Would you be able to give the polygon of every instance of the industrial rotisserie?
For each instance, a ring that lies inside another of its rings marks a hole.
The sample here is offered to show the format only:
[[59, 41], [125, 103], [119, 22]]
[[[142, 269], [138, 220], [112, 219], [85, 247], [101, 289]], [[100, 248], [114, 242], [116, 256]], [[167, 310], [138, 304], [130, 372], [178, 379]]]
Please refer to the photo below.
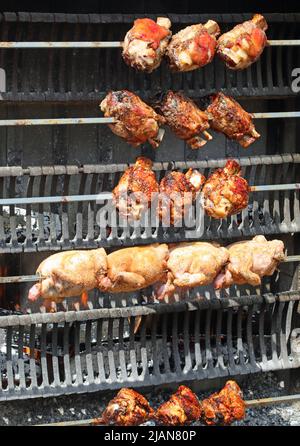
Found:
[[253, 286], [259, 286], [261, 283], [261, 278], [265, 276], [269, 276], [273, 274], [278, 266], [279, 262], [283, 261], [285, 257], [284, 250], [284, 243], [280, 240], [267, 241], [264, 236], [260, 235], [248, 241], [241, 241], [228, 246], [227, 249], [229, 253], [229, 261], [222, 272], [215, 278], [215, 286], [217, 289], [222, 288], [226, 288], [233, 284], [249, 284]]
[[166, 54], [169, 60], [171, 69], [175, 71], [190, 71], [202, 67], [211, 62], [214, 56], [217, 42], [216, 39], [220, 33], [220, 29], [217, 23], [210, 19], [205, 25], [197, 24], [186, 27], [173, 36], [167, 49]]
[[161, 299], [172, 296], [176, 290], [180, 292], [180, 289], [187, 289], [193, 287], [208, 285], [213, 282], [215, 278], [224, 266], [228, 260], [229, 256], [227, 249], [216, 244], [203, 242], [187, 242], [169, 246], [169, 258], [167, 262], [168, 276], [168, 281], [155, 287], [155, 293], [157, 298]]
[[122, 216], [130, 219], [139, 220], [144, 212], [150, 207], [153, 196], [152, 194], [159, 192], [159, 186], [156, 180], [155, 173], [151, 170], [153, 162], [149, 159], [144, 157], [138, 157], [136, 160], [135, 165], [127, 169], [122, 176], [118, 184], [113, 191], [113, 195], [116, 206]]
[[129, 65], [136, 69], [145, 71], [150, 73], [160, 65], [162, 58], [165, 53], [168, 44], [171, 37], [171, 33], [169, 29], [171, 25], [169, 18], [159, 17], [156, 22], [148, 18], [138, 19], [134, 21], [134, 25], [127, 33], [124, 39], [122, 56], [127, 65]]
[[40, 282], [32, 286], [29, 292], [28, 299], [34, 301], [41, 297], [44, 299], [50, 299], [54, 301], [59, 301], [67, 297], [72, 297], [77, 296], [90, 290], [98, 287], [101, 281], [107, 272], [107, 256], [104, 248], [90, 250], [79, 250], [60, 252], [50, 256], [43, 261], [39, 266], [36, 273], [41, 276]]
[[182, 222], [188, 214], [195, 199], [197, 192], [201, 190], [201, 188], [205, 181], [205, 177], [201, 173], [194, 169], [190, 169], [184, 174], [181, 172], [174, 171], [167, 173], [160, 183], [159, 190], [159, 206], [158, 213], [164, 225], [173, 225]]
[[227, 67], [231, 69], [244, 69], [248, 67], [259, 58], [267, 43], [267, 38], [265, 32], [268, 27], [267, 23], [264, 17], [259, 14], [255, 14], [252, 19], [244, 22], [236, 26], [230, 31], [225, 33], [219, 37], [217, 45], [217, 53], [225, 62]]
[[154, 412], [153, 410], [144, 396], [132, 389], [128, 388], [122, 388], [110, 402], [100, 418], [95, 420], [94, 424], [114, 425], [121, 426], [133, 426], [141, 424], [151, 418]]
[[249, 194], [250, 190], [248, 183], [241, 175], [241, 169], [239, 164], [234, 160], [228, 160], [224, 168], [217, 169], [207, 180], [202, 189], [203, 203], [204, 208], [207, 214], [212, 217], [218, 219], [225, 218], [231, 215], [238, 213], [248, 205]]
[[187, 425], [193, 422], [198, 420], [201, 414], [201, 406], [197, 397], [188, 387], [182, 385], [178, 389], [170, 398], [167, 402], [163, 403], [156, 411], [154, 415], [154, 419], [158, 424], [170, 426], [180, 426]]
[[260, 135], [255, 129], [251, 115], [244, 110], [235, 100], [221, 93], [217, 93], [213, 99], [212, 103], [208, 107], [206, 111], [207, 112], [211, 127], [215, 130], [221, 132], [231, 139], [238, 141], [240, 145], [246, 148], [258, 139]]
[[205, 145], [207, 141], [212, 139], [211, 135], [206, 130], [210, 127], [206, 113], [200, 110], [193, 101], [179, 93], [175, 93], [170, 90], [165, 96], [159, 108], [166, 120], [167, 124], [176, 135], [177, 137], [186, 141], [192, 149], [198, 149]]
[[116, 122], [112, 124], [108, 124], [112, 131], [117, 135], [125, 139], [130, 144], [136, 147], [148, 141], [154, 148], [158, 147], [164, 133], [164, 131], [158, 127], [165, 122], [164, 118], [156, 113], [151, 107], [146, 104], [136, 95], [126, 90], [114, 91], [109, 92], [100, 105], [100, 107], [105, 117], [110, 117], [115, 118]]
[[101, 290], [113, 293], [135, 291], [152, 285], [158, 281], [162, 280], [166, 273], [166, 264], [168, 256], [168, 246], [165, 244], [155, 244], [146, 246], [125, 248], [114, 252], [107, 256], [107, 276], [102, 279], [100, 286]]
[[226, 383], [222, 390], [213, 394], [208, 398], [201, 402], [201, 419], [208, 425], [213, 425], [218, 424], [229, 425], [234, 421], [243, 419], [245, 416], [245, 404], [241, 389], [235, 381], [229, 380]]

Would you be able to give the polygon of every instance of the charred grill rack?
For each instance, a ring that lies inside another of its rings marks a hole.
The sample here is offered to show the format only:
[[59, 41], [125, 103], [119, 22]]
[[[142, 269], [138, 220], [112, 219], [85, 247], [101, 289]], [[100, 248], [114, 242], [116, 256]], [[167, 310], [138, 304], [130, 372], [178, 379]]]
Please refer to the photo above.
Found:
[[[1, 196], [5, 199], [55, 196], [62, 197], [62, 203], [27, 204], [22, 215], [15, 215], [20, 209], [16, 205], [0, 206], [0, 241], [1, 251], [10, 253], [81, 248], [95, 248], [99, 246], [107, 247], [142, 244], [151, 242], [172, 242], [181, 241], [186, 237], [184, 228], [166, 228], [162, 226], [150, 230], [138, 224], [130, 229], [100, 227], [100, 218], [101, 208], [109, 202], [113, 208], [112, 200], [67, 202], [63, 197], [75, 195], [82, 197], [113, 190], [128, 165], [121, 165], [47, 166], [29, 167], [25, 169], [16, 166], [0, 168], [0, 184]], [[205, 215], [204, 232], [198, 232], [203, 239], [229, 238], [265, 234], [293, 233], [300, 231], [299, 190], [278, 191], [252, 192], [249, 205], [240, 215], [230, 217], [226, 220], [215, 220]], [[300, 154], [286, 154], [282, 155], [249, 157], [239, 160], [249, 183], [254, 185], [295, 183], [299, 181], [298, 171], [300, 160]], [[159, 181], [170, 168], [185, 171], [190, 167], [199, 169], [207, 176], [216, 168], [225, 166], [226, 159], [215, 160], [186, 162], [155, 163], [153, 167]], [[188, 230], [201, 231], [197, 223]]]
[[[88, 310], [74, 311], [72, 298], [55, 313], [42, 313], [33, 305], [26, 314], [28, 285], [5, 284], [5, 293], [10, 294], [13, 287], [19, 287], [22, 313], [0, 309], [0, 400], [89, 392], [126, 386], [138, 387], [300, 367], [299, 329], [300, 325], [300, 291], [299, 269], [296, 261], [281, 265], [279, 275], [264, 279], [260, 289], [242, 286], [218, 293], [209, 288], [193, 290], [184, 300], [166, 304], [152, 302], [148, 290], [128, 295], [105, 295], [90, 293]], [[32, 274], [37, 263], [53, 251], [77, 248], [118, 247], [155, 242], [174, 242], [184, 239], [184, 230], [161, 228], [149, 234], [142, 228], [125, 232], [122, 228], [110, 233], [97, 224], [96, 216], [102, 205], [93, 200], [42, 204], [17, 204], [18, 199], [47, 196], [86, 195], [112, 190], [129, 164], [139, 152], [130, 148], [103, 128], [91, 134], [80, 125], [75, 130], [23, 129], [16, 126], [1, 130], [0, 171], [0, 197], [17, 201], [7, 206], [0, 202], [0, 253], [15, 262], [14, 274]], [[0, 49], [0, 67], [6, 70], [6, 90], [2, 92], [1, 119], [52, 117], [91, 116], [92, 109], [98, 117], [97, 104], [108, 89], [128, 88], [146, 99], [166, 89], [181, 90], [195, 99], [219, 90], [237, 97], [252, 97], [257, 112], [258, 98], [268, 100], [269, 111], [279, 111], [273, 104], [279, 102], [284, 110], [298, 109], [296, 95], [291, 88], [291, 71], [300, 64], [299, 50], [295, 47], [272, 47], [266, 49], [258, 62], [242, 72], [230, 72], [217, 57], [209, 66], [191, 73], [171, 74], [165, 63], [151, 75], [136, 72], [125, 65], [120, 56], [120, 48], [104, 49]], [[142, 153], [155, 159], [154, 169], [159, 180], [170, 169], [198, 168], [206, 175], [215, 168], [224, 166], [226, 155], [240, 159], [244, 175], [251, 185], [300, 183], [299, 170], [300, 154], [283, 152], [297, 152], [298, 135], [295, 123], [286, 128], [281, 123], [262, 127], [262, 140], [247, 152], [239, 150], [236, 143], [226, 143], [216, 135], [214, 156], [205, 151], [193, 152], [178, 143], [174, 162], [168, 146], [154, 152], [143, 146]], [[0, 41], [121, 41], [136, 15], [4, 13], [0, 17]], [[222, 239], [223, 243], [263, 234], [284, 239], [289, 255], [298, 254], [295, 241], [299, 240], [300, 224], [299, 191], [295, 190], [252, 192], [249, 207], [239, 215], [222, 222], [205, 218], [205, 229], [201, 239]], [[300, 14], [264, 14], [269, 24], [268, 39], [299, 39]], [[170, 16], [174, 33], [185, 25], [215, 19], [224, 31], [233, 25], [249, 18], [250, 14], [194, 15], [161, 14]], [[78, 139], [74, 162], [70, 163], [65, 147], [69, 135], [73, 142]], [[85, 153], [79, 156], [79, 144], [86, 144]], [[208, 155], [215, 159], [205, 160]]]

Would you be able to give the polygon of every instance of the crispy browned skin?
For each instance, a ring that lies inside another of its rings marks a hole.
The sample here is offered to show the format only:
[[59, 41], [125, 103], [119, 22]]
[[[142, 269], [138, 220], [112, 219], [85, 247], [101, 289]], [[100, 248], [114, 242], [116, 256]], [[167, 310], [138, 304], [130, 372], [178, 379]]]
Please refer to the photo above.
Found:
[[174, 71], [180, 71], [184, 72], [197, 69], [211, 62], [214, 56], [216, 48], [216, 38], [220, 33], [220, 29], [217, 23], [210, 19], [205, 25], [199, 24], [194, 24], [183, 29], [173, 36], [167, 50], [166, 54], [169, 60], [170, 68]]
[[170, 426], [180, 426], [187, 425], [193, 422], [198, 420], [201, 414], [201, 407], [198, 399], [196, 395], [187, 387], [182, 385], [178, 389], [175, 394], [172, 395], [169, 400], [161, 405], [156, 411], [154, 415], [154, 419], [158, 424]]
[[136, 147], [148, 141], [155, 149], [159, 144], [163, 136], [163, 130], [159, 129], [159, 125], [164, 123], [165, 119], [154, 111], [151, 107], [146, 104], [136, 95], [126, 90], [119, 91], [110, 91], [102, 102], [101, 101], [100, 107], [105, 117], [112, 117], [116, 119], [116, 123], [108, 125], [114, 133], [124, 139], [130, 144]]
[[201, 188], [206, 178], [196, 170], [190, 169], [185, 175], [181, 172], [174, 171], [167, 173], [160, 183], [160, 193], [159, 216], [166, 225], [169, 220], [172, 225], [177, 223], [186, 215], [196, 196], [196, 194]]
[[168, 18], [159, 17], [156, 22], [148, 18], [138, 19], [134, 21], [134, 25], [127, 33], [124, 39], [122, 56], [127, 65], [129, 65], [138, 70], [146, 71], [150, 73], [159, 66], [168, 44], [171, 37], [171, 33], [169, 30], [171, 23]]
[[168, 125], [178, 138], [185, 140], [189, 144], [191, 148], [196, 149], [201, 148], [207, 141], [212, 139], [211, 135], [206, 131], [209, 127], [209, 124], [207, 115], [197, 107], [195, 103], [181, 94], [169, 91], [165, 96], [162, 103], [159, 107]]
[[260, 135], [256, 130], [252, 120], [251, 114], [247, 113], [234, 99], [224, 95], [223, 93], [217, 93], [212, 102], [207, 109], [208, 117], [209, 118], [211, 127], [215, 130], [221, 132], [231, 139], [238, 141], [240, 145], [246, 148], [258, 139]]
[[152, 170], [152, 162], [150, 159], [143, 157], [138, 157], [136, 160], [135, 165], [127, 169], [122, 176], [118, 184], [113, 191], [114, 200], [117, 208], [122, 216], [137, 220], [141, 218], [142, 213], [150, 207], [153, 196], [152, 194], [159, 192], [159, 186], [156, 179], [155, 174]]
[[233, 284], [249, 284], [253, 286], [257, 286], [261, 285], [261, 278], [265, 276], [272, 276], [280, 262], [284, 260], [285, 256], [284, 249], [284, 243], [280, 240], [275, 240], [267, 241], [264, 236], [258, 235], [251, 240], [243, 241], [234, 243], [228, 246], [227, 250], [229, 254], [229, 261], [221, 273], [217, 275], [214, 285], [216, 289], [226, 288]]
[[233, 29], [219, 37], [217, 47], [217, 53], [225, 62], [228, 68], [237, 70], [246, 68], [258, 59], [267, 43], [267, 38], [265, 32], [268, 27], [267, 23], [263, 16], [259, 14], [255, 14], [252, 19], [244, 22], [234, 27]]
[[213, 394], [208, 398], [202, 401], [201, 404], [202, 420], [208, 425], [213, 425], [218, 424], [229, 425], [234, 421], [243, 419], [245, 416], [245, 403], [243, 399], [241, 390], [235, 381], [227, 381], [227, 382], [222, 390]]
[[204, 185], [202, 191], [204, 201], [203, 205], [206, 212], [211, 217], [219, 219], [224, 218], [237, 213], [244, 209], [248, 204], [250, 188], [246, 180], [241, 175], [241, 169], [239, 164], [234, 160], [228, 160], [224, 168], [223, 169], [219, 168], [210, 176]]
[[104, 411], [101, 418], [95, 420], [94, 424], [114, 425], [121, 426], [133, 426], [141, 424], [145, 422], [150, 418], [151, 418], [154, 412], [145, 397], [132, 389], [126, 388], [122, 388], [117, 394], [109, 403], [107, 407]]

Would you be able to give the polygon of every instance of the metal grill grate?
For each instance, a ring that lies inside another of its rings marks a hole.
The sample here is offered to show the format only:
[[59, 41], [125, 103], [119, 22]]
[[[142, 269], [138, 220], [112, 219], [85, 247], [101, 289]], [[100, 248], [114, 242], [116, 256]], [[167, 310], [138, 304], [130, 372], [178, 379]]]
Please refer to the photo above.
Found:
[[[0, 206], [0, 244], [1, 252], [24, 252], [80, 248], [94, 248], [98, 246], [115, 246], [147, 243], [152, 241], [165, 242], [180, 241], [188, 235], [183, 228], [146, 228], [138, 224], [134, 227], [124, 229], [120, 227], [109, 229], [102, 225], [99, 214], [108, 200], [102, 202], [86, 201], [36, 204]], [[97, 194], [102, 191], [111, 191], [128, 165], [85, 165], [81, 168], [74, 166], [65, 166], [31, 167], [24, 169], [20, 167], [0, 167], [0, 187], [2, 198], [11, 198]], [[254, 235], [298, 232], [300, 228], [299, 190], [287, 190], [285, 191], [268, 191], [251, 193], [248, 208], [239, 215], [232, 216], [226, 220], [215, 220], [205, 216], [203, 235], [196, 226], [189, 229], [205, 239], [228, 238]], [[244, 169], [244, 174], [250, 185], [277, 184], [299, 182], [298, 167], [300, 160], [300, 154], [287, 154], [272, 156], [261, 156], [239, 159]], [[224, 166], [226, 159], [204, 161], [163, 163], [155, 163], [154, 167], [159, 181], [169, 169], [185, 170], [191, 167], [201, 169], [206, 176], [215, 168]]]
[[[208, 300], [203, 298], [197, 301], [123, 308], [49, 314], [41, 314], [17, 316], [5, 316], [0, 318], [0, 332], [6, 339], [6, 352], [2, 352], [0, 390], [0, 400], [45, 396], [119, 388], [126, 385], [135, 387], [200, 379], [209, 379], [223, 376], [299, 367], [299, 352], [297, 348], [297, 332], [294, 328], [300, 298], [298, 293], [289, 292], [280, 294], [254, 295], [233, 298]], [[135, 333], [135, 323], [137, 317], [141, 317], [140, 329]], [[267, 325], [272, 319], [271, 330]]]
[[[199, 97], [221, 89], [234, 96], [272, 96], [293, 95], [291, 88], [291, 73], [294, 68], [299, 66], [299, 52], [297, 47], [270, 47], [265, 49], [261, 58], [247, 70], [236, 72], [229, 71], [218, 58], [201, 70], [183, 74], [172, 74], [165, 63], [150, 76], [129, 69], [121, 59], [121, 49], [62, 49], [38, 50], [6, 49], [0, 50], [0, 66], [6, 71], [6, 90], [1, 93], [4, 100], [24, 101], [49, 100], [53, 101], [78, 100], [97, 100], [109, 89], [127, 88], [145, 97], [162, 89], [183, 90], [191, 97]], [[77, 14], [3, 13], [0, 18], [0, 37], [2, 41], [121, 41], [137, 15], [115, 14], [111, 15]], [[268, 32], [268, 39], [299, 39], [300, 14], [266, 14], [265, 16], [270, 26]], [[213, 19], [220, 24], [222, 31], [226, 31], [235, 24], [251, 18], [249, 14], [185, 15], [167, 14], [173, 23], [172, 29], [174, 33], [184, 26]]]

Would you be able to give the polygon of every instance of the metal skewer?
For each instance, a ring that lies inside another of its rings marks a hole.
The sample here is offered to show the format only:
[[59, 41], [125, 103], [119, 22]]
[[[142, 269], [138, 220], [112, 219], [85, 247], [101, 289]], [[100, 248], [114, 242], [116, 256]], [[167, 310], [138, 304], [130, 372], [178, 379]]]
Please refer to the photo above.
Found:
[[[0, 49], [32, 49], [55, 48], [118, 48], [123, 48], [123, 42], [119, 41], [61, 41], [57, 42], [41, 41], [33, 41], [29, 42], [25, 41], [2, 41], [0, 44]], [[268, 40], [267, 45], [270, 46], [300, 46], [300, 40], [296, 39], [287, 39], [285, 40]]]

